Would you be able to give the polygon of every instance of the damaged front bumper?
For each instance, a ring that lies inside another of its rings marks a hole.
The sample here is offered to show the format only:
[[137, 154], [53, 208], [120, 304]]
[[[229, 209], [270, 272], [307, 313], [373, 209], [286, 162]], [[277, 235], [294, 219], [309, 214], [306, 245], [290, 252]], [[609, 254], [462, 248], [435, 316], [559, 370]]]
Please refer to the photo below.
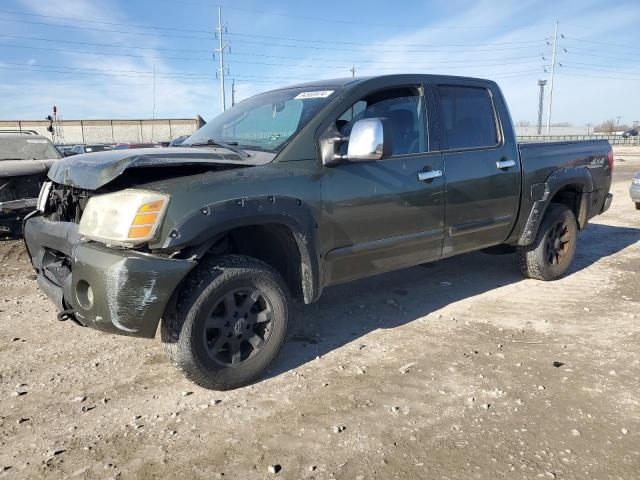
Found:
[[166, 258], [123, 249], [113, 249], [98, 243], [81, 241], [77, 224], [68, 222], [52, 222], [40, 216], [33, 216], [26, 220], [24, 227], [25, 242], [37, 275], [38, 285], [56, 305], [59, 311], [69, 312], [77, 322], [85, 326], [111, 333], [150, 338], [154, 337], [159, 321], [170, 298], [181, 281], [196, 264], [192, 261]]

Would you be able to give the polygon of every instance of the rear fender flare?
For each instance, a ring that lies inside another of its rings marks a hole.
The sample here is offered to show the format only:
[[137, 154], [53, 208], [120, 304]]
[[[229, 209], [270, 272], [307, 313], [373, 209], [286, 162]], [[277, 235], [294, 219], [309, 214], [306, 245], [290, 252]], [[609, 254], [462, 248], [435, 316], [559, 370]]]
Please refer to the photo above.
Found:
[[591, 195], [594, 189], [593, 179], [587, 166], [565, 168], [554, 171], [544, 183], [532, 185], [531, 192], [534, 201], [525, 226], [516, 244], [522, 246], [531, 244], [535, 238], [545, 213], [555, 195], [567, 186], [577, 186], [580, 191], [580, 202], [578, 210], [578, 223], [583, 229], [589, 217], [589, 208]]

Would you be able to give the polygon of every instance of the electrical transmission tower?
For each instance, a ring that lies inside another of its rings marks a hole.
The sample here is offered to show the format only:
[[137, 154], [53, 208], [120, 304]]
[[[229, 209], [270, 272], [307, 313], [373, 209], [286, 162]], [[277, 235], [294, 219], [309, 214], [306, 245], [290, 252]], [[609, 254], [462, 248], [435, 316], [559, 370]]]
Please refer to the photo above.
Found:
[[225, 49], [230, 46], [230, 41], [223, 45], [223, 33], [227, 33], [227, 24], [222, 22], [221, 6], [218, 6], [218, 25], [216, 28], [216, 36], [219, 42], [219, 48], [215, 49], [219, 56], [219, 67], [217, 72], [217, 76], [219, 74], [221, 94], [221, 108], [223, 112], [226, 110], [225, 81], [225, 72], [224, 55]]
[[555, 72], [556, 60], [558, 29], [558, 21], [556, 21], [553, 42], [552, 58], [551, 73], [551, 77], [549, 97], [549, 101], [547, 121], [546, 130], [547, 135], [551, 134], [550, 133], [551, 123], [552, 105], [554, 82]]
[[543, 114], [544, 96], [544, 88], [547, 83], [547, 80], [538, 80], [539, 92], [538, 116], [537, 127], [537, 134], [540, 135], [542, 131]]

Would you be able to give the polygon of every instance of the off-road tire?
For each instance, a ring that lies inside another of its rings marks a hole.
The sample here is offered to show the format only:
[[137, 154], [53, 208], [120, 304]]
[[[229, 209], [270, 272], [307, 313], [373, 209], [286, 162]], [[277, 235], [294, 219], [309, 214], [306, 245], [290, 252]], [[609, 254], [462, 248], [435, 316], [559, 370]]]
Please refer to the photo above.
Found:
[[[519, 247], [516, 252], [520, 268], [524, 276], [534, 279], [547, 281], [559, 279], [566, 271], [574, 258], [576, 249], [578, 225], [574, 214], [565, 204], [551, 204], [547, 210], [534, 240], [530, 245]], [[560, 224], [566, 225], [567, 242], [562, 246], [566, 249], [561, 260], [554, 264], [549, 259], [549, 240], [555, 229]]]
[[[189, 276], [168, 306], [161, 323], [161, 335], [165, 350], [171, 363], [193, 382], [205, 388], [217, 390], [228, 390], [247, 385], [255, 381], [269, 366], [279, 352], [286, 337], [288, 318], [288, 291], [285, 283], [278, 272], [266, 263], [250, 257], [237, 255], [227, 255], [203, 261]], [[236, 366], [218, 364], [212, 356], [206, 342], [206, 323], [215, 305], [220, 303], [222, 298], [235, 290], [244, 288], [258, 289], [270, 302], [272, 322], [270, 333], [262, 348], [255, 356]]]
[[639, 210], [640, 210], [640, 202], [636, 202], [635, 205], [636, 209]]

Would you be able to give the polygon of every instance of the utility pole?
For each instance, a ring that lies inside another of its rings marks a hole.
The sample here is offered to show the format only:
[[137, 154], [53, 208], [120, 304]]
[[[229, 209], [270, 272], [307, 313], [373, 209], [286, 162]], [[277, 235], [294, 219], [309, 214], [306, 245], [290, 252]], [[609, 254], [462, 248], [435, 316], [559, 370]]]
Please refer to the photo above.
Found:
[[230, 45], [230, 41], [223, 45], [223, 30], [226, 34], [227, 28], [227, 24], [222, 24], [221, 6], [219, 4], [218, 9], [218, 25], [216, 29], [216, 33], [219, 41], [219, 48], [215, 49], [219, 55], [219, 67], [221, 94], [221, 108], [223, 112], [226, 110], [225, 85], [224, 78], [225, 74], [224, 69], [225, 68], [224, 61], [224, 52], [226, 48]]
[[235, 104], [235, 79], [232, 79], [231, 99], [231, 102], [232, 108]]
[[356, 77], [355, 76], [356, 71], [355, 66], [352, 66], [352, 68], [350, 70], [352, 74], [352, 77]]
[[592, 123], [588, 123], [587, 126], [587, 135], [589, 136], [591, 135], [590, 131], [590, 127], [594, 125]]
[[621, 116], [617, 116], [616, 127], [618, 127], [620, 122], [620, 119], [623, 117]]
[[543, 117], [544, 93], [544, 88], [547, 82], [546, 80], [538, 80], [539, 92], [538, 116], [537, 129], [537, 134], [541, 136], [542, 128]]
[[558, 30], [558, 21], [556, 21], [555, 26], [552, 55], [551, 75], [551, 79], [549, 97], [549, 101], [547, 121], [547, 135], [549, 135], [551, 126], [552, 104], [553, 92], [555, 71], [556, 59], [557, 42]]

